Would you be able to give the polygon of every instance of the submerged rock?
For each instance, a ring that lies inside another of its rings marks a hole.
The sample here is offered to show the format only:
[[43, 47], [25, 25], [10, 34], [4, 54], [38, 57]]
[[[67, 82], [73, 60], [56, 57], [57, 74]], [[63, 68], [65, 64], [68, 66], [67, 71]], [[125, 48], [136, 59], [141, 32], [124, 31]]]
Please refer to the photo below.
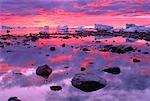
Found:
[[51, 86], [50, 89], [56, 91], [62, 90], [62, 87], [60, 86]]
[[52, 69], [46, 64], [42, 66], [39, 66], [36, 70], [36, 74], [40, 76], [42, 76], [42, 77], [47, 79], [52, 72]]
[[107, 68], [102, 70], [102, 71], [113, 74], [119, 74], [121, 72], [119, 67], [110, 67], [112, 68]]
[[10, 101], [22, 101], [16, 97], [11, 97], [7, 100]]
[[81, 73], [77, 73], [79, 74], [76, 74], [73, 78], [71, 82], [73, 86], [85, 92], [90, 92], [98, 90], [105, 87], [106, 85], [106, 80], [94, 74], [86, 73], [87, 74]]

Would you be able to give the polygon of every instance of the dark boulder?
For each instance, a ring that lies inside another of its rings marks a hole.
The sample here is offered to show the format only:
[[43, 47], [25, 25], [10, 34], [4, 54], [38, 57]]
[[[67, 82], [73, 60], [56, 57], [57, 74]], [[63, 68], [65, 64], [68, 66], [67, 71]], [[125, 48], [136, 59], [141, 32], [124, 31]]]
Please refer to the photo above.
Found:
[[106, 85], [106, 80], [94, 74], [86, 73], [87, 74], [81, 73], [77, 74], [73, 77], [73, 78], [71, 82], [73, 86], [85, 92], [90, 92], [98, 90], [105, 87]]
[[40, 76], [42, 76], [42, 77], [47, 79], [52, 72], [52, 69], [46, 64], [47, 65], [39, 66], [36, 70], [36, 74]]

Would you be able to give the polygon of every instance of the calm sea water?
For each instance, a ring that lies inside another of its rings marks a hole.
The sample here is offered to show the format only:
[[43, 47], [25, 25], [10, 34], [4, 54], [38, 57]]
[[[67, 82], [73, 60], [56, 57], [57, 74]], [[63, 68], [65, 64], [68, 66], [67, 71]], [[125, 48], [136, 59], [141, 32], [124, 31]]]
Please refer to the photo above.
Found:
[[[99, 46], [109, 44], [131, 46], [138, 49], [141, 49], [142, 52], [150, 52], [150, 47], [145, 44], [150, 43], [143, 40], [137, 40], [136, 42], [130, 43], [126, 42], [124, 37], [97, 37], [89, 36], [80, 38], [72, 37], [68, 39], [65, 39], [57, 37], [52, 37], [48, 39], [40, 39], [34, 42], [31, 41], [27, 42], [30, 45], [24, 45], [23, 41], [24, 37], [17, 38], [17, 40], [12, 39], [6, 40], [0, 40], [2, 42], [6, 41], [11, 43], [14, 45], [9, 45], [4, 47], [0, 49], [0, 101], [7, 101], [8, 97], [16, 96], [23, 101], [150, 101], [150, 54], [144, 54], [137, 52], [133, 52], [122, 54], [113, 53], [109, 52], [105, 52], [99, 51]], [[74, 75], [82, 72], [90, 72], [100, 76], [107, 80], [107, 84], [105, 88], [92, 92], [86, 93], [80, 90], [73, 87], [70, 82]], [[37, 67], [44, 64], [48, 64], [53, 70], [53, 72], [50, 76], [47, 81], [41, 77], [38, 76], [34, 73]], [[120, 67], [121, 71], [120, 75], [115, 75], [104, 73], [100, 70], [107, 66], [116, 66]], [[50, 90], [50, 86], [57, 85], [62, 86], [62, 90], [58, 91], [54, 91]], [[13, 34], [21, 34], [30, 33], [33, 31], [30, 30], [26, 31], [10, 32]], [[137, 58], [142, 61], [138, 63], [133, 63], [132, 60], [133, 58]], [[82, 51], [83, 46], [91, 50], [89, 52]], [[55, 51], [49, 51], [51, 46], [57, 47]], [[87, 71], [80, 71], [81, 67], [85, 67]], [[62, 43], [66, 45], [65, 47], [62, 47]], [[22, 73], [22, 75], [18, 75], [17, 73]], [[67, 66], [70, 68], [63, 68]], [[21, 44], [17, 44], [18, 41]], [[12, 52], [7, 52], [9, 50]], [[36, 32], [35, 29], [33, 32]]]

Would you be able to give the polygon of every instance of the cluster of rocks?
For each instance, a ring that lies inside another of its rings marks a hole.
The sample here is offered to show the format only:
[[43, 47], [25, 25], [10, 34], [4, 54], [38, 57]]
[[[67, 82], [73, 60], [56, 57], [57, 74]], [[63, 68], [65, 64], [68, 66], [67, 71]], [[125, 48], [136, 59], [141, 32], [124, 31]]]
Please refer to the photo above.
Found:
[[[106, 80], [102, 78], [98, 75], [93, 73], [78, 73], [72, 78], [71, 82], [74, 87], [79, 89], [85, 92], [89, 92], [98, 90], [105, 87], [107, 82]], [[52, 69], [47, 65], [42, 65], [44, 66], [39, 66], [36, 70], [36, 74], [46, 79], [48, 79], [49, 75], [52, 73]], [[120, 73], [120, 68], [118, 67], [109, 67], [107, 68], [102, 70], [103, 72], [112, 73], [110, 74], [115, 74], [115, 75]], [[62, 87], [60, 86], [51, 86], [50, 89], [56, 91], [58, 91], [62, 89]], [[69, 67], [64, 67], [67, 68]]]
[[[90, 92], [98, 90], [103, 88], [107, 85], [107, 81], [103, 78], [96, 74], [92, 73], [77, 73], [79, 74], [75, 74], [75, 75], [71, 81], [72, 85], [76, 88], [81, 90], [82, 91], [86, 92]], [[120, 68], [118, 67], [106, 67], [108, 68], [101, 70], [108, 73], [115, 74], [115, 75], [120, 74]]]
[[110, 45], [106, 45], [102, 47], [99, 51], [109, 52], [107, 51], [109, 51], [113, 53], [123, 54], [129, 52], [133, 52], [137, 49], [132, 48], [134, 47], [128, 46], [128, 47], [121, 45], [117, 46], [113, 46], [111, 43]]

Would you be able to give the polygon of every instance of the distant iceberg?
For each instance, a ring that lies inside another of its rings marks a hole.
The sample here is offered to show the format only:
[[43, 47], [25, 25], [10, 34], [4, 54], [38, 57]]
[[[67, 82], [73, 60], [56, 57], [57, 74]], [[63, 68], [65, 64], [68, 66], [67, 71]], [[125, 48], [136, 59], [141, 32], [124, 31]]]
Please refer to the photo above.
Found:
[[95, 24], [95, 30], [100, 31], [109, 31], [113, 29], [113, 27], [111, 26], [99, 24]]
[[76, 32], [84, 32], [86, 30], [82, 27], [84, 26], [80, 26], [76, 28], [75, 31]]
[[135, 33], [133, 32], [146, 33], [150, 33], [150, 27], [140, 26], [138, 26], [134, 24], [126, 24], [126, 28], [122, 30], [124, 31], [122, 32], [132, 32]]
[[68, 32], [69, 28], [66, 24], [65, 26], [57, 26], [57, 32]]

